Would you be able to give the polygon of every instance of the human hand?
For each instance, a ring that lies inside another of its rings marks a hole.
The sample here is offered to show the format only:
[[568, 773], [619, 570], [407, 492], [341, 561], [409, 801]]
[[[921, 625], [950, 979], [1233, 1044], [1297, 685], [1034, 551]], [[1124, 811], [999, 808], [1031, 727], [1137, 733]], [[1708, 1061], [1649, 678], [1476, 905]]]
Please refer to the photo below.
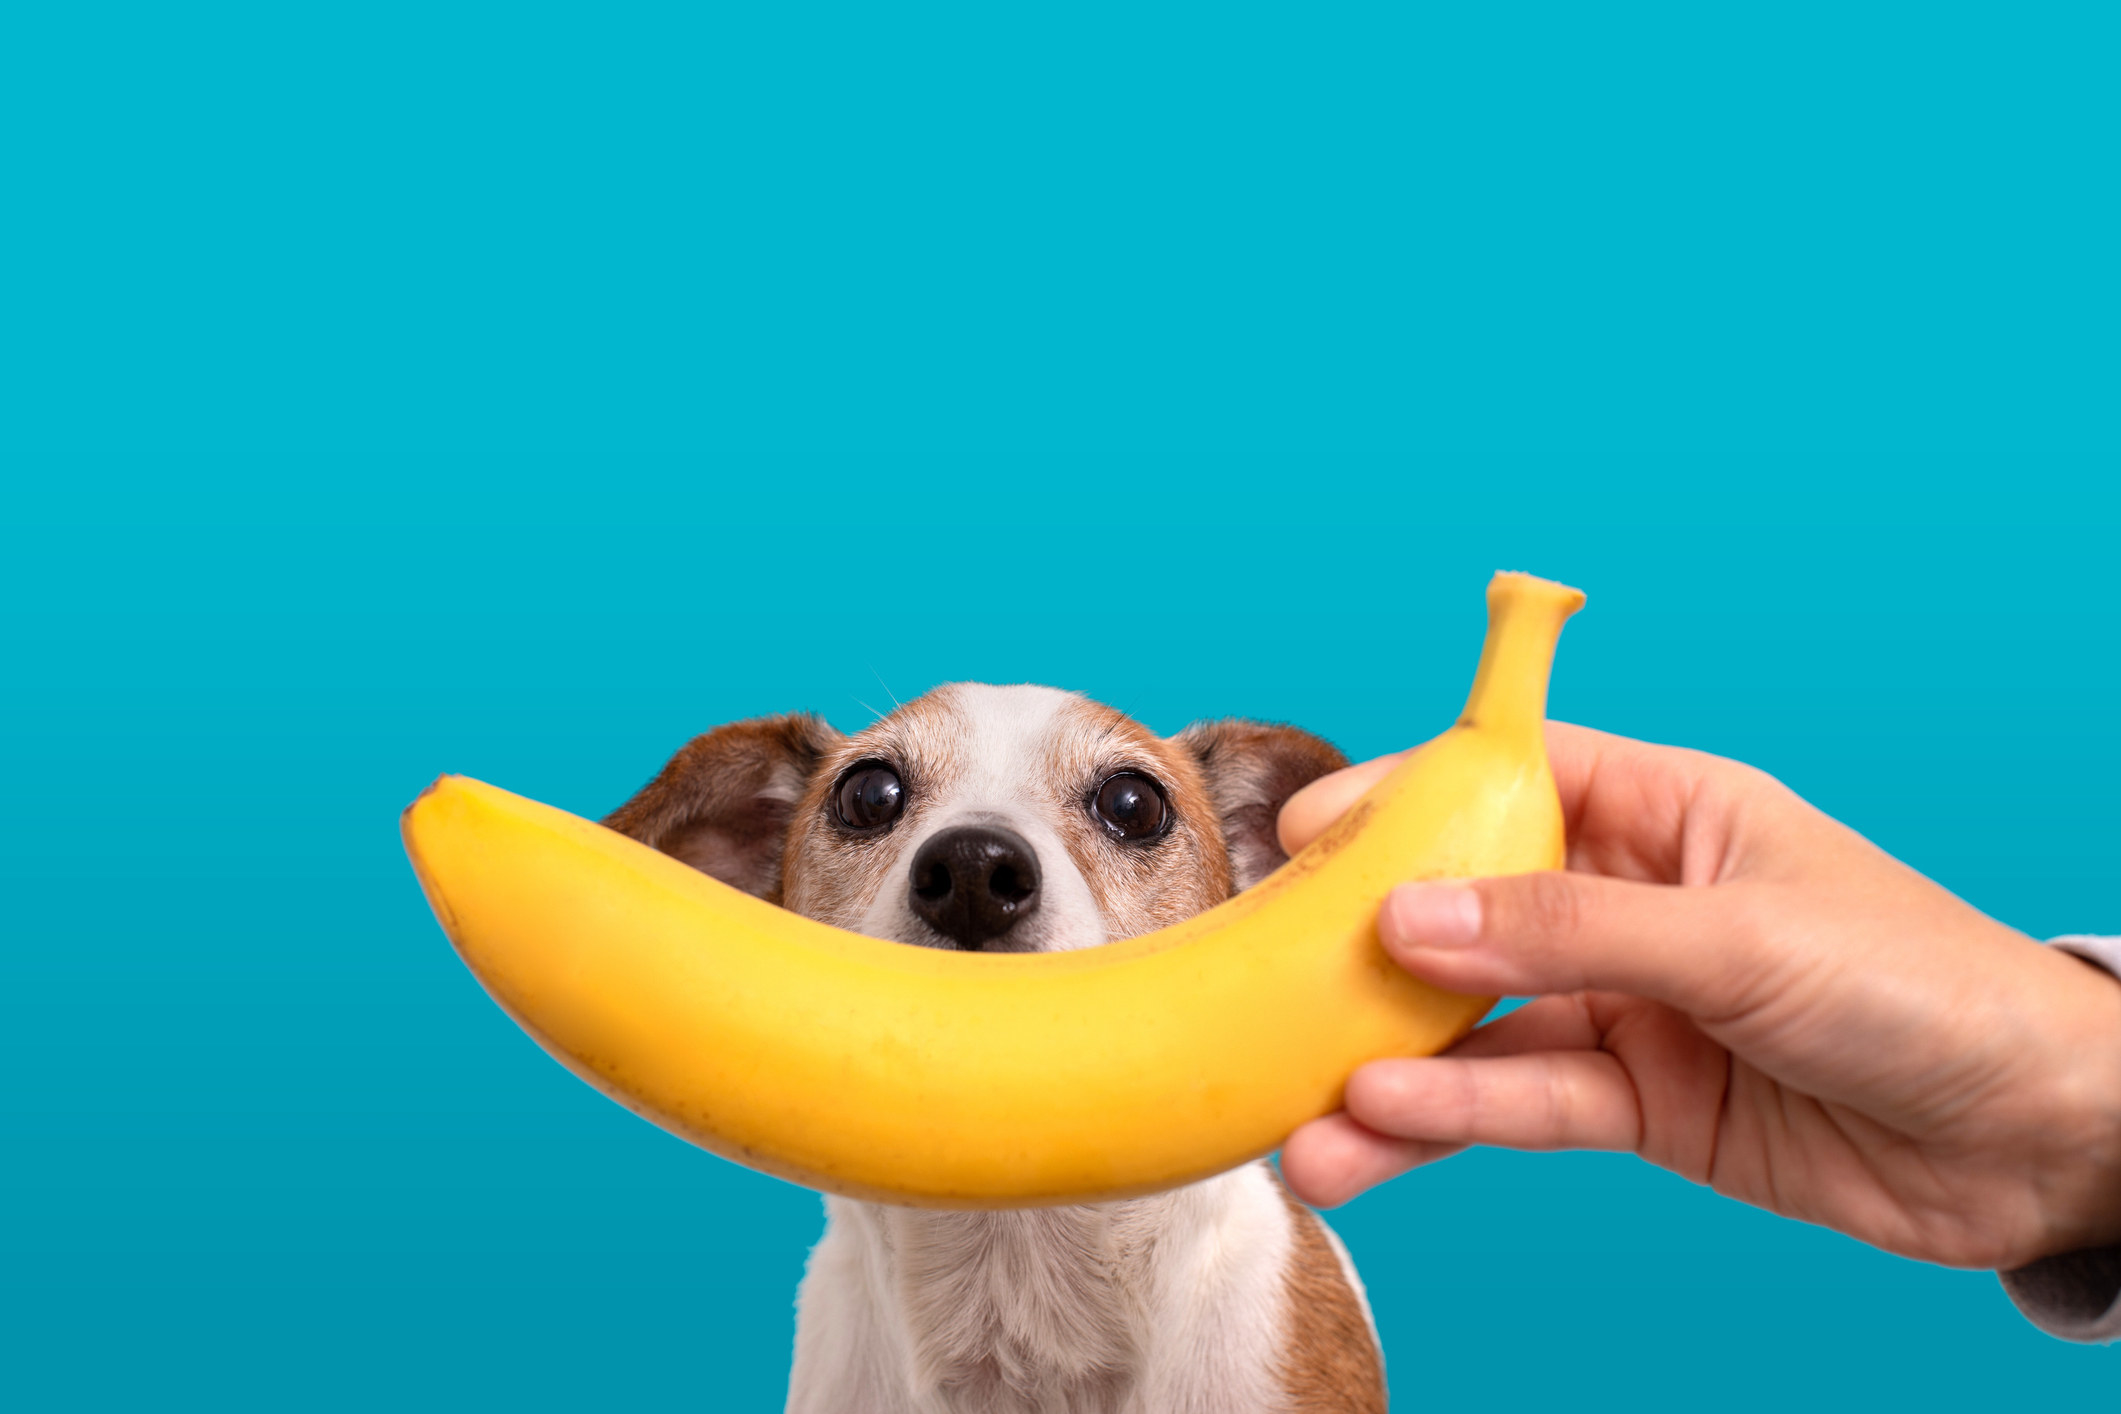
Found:
[[[1838, 1230], [1890, 1251], [1949, 1265], [1998, 1269], [2121, 1238], [2121, 983], [1985, 916], [1750, 767], [1711, 756], [1550, 723], [1547, 739], [1568, 828], [1567, 870], [1469, 882], [1401, 885], [1381, 908], [1378, 931], [1390, 954], [1413, 974], [1449, 991], [1539, 998], [1475, 1031], [1440, 1058], [1372, 1062], [1350, 1078], [1343, 1112], [1304, 1125], [1283, 1147], [1282, 1172], [1300, 1197], [1327, 1206], [1466, 1145], [1627, 1150], [1742, 1201]], [[1279, 830], [1294, 854], [1397, 763], [1389, 756], [1321, 778], [1286, 803]]]

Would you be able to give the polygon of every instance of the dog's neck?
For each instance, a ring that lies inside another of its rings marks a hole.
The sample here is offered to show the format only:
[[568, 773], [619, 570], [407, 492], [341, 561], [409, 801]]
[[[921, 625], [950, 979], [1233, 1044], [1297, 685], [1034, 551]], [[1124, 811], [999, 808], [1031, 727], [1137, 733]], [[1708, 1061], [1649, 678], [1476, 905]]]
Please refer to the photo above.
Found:
[[1006, 1407], [1014, 1395], [1027, 1404], [1033, 1392], [1070, 1408], [1115, 1409], [1139, 1367], [1148, 1238], [1162, 1203], [1146, 1202], [1011, 1212], [929, 1212], [884, 1208], [872, 1213], [884, 1240], [917, 1383], [955, 1396], [953, 1402], [978, 1410]]
[[[814, 1257], [804, 1303], [826, 1287], [862, 1310], [838, 1310], [826, 1327], [855, 1338], [814, 1368], [861, 1366], [908, 1393], [907, 1411], [1100, 1414], [1219, 1414], [1268, 1408], [1277, 1402], [1275, 1365], [1292, 1237], [1286, 1200], [1265, 1167], [1255, 1165], [1201, 1184], [1153, 1197], [1095, 1206], [1003, 1212], [940, 1212], [833, 1201], [828, 1236]], [[803, 1408], [799, 1387], [790, 1409]]]

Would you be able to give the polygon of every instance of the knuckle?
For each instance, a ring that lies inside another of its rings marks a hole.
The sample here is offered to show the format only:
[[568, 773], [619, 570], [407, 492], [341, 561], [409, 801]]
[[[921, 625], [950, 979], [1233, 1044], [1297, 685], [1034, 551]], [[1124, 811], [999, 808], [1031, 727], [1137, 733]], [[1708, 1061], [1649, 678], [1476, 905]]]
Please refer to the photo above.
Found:
[[1510, 901], [1501, 921], [1509, 931], [1537, 939], [1565, 938], [1576, 934], [1583, 927], [1586, 903], [1582, 890], [1570, 876], [1558, 871], [1523, 876], [1513, 881], [1509, 891]]
[[1775, 959], [1784, 951], [1792, 924], [1793, 901], [1777, 890], [1766, 887], [1746, 887], [1735, 891], [1729, 921], [1731, 939], [1736, 956], [1756, 970], [1769, 970]]
[[1732, 782], [1733, 807], [1751, 817], [1765, 821], [1788, 821], [1793, 813], [1808, 810], [1802, 797], [1780, 778], [1758, 767], [1744, 765], [1737, 767]]
[[1559, 1067], [1551, 1066], [1546, 1068], [1543, 1090], [1543, 1130], [1563, 1144], [1574, 1138], [1574, 1121], [1579, 1109], [1579, 1098], [1573, 1078]]
[[1443, 1070], [1444, 1085], [1439, 1088], [1437, 1113], [1452, 1134], [1462, 1133], [1472, 1126], [1488, 1106], [1491, 1087], [1487, 1070], [1473, 1062], [1454, 1062]]
[[1722, 946], [1697, 955], [1694, 1004], [1697, 1010], [1714, 1019], [1729, 1020], [1757, 1009], [1786, 979], [1786, 969], [1780, 966], [1782, 931], [1788, 927], [1788, 906], [1765, 889], [1740, 885], [1727, 888], [1720, 899], [1717, 929]]
[[1777, 911], [1758, 889], [1741, 886], [1730, 891], [1727, 915], [1727, 925], [1734, 942], [1740, 944], [1749, 954], [1764, 951], [1774, 933]]

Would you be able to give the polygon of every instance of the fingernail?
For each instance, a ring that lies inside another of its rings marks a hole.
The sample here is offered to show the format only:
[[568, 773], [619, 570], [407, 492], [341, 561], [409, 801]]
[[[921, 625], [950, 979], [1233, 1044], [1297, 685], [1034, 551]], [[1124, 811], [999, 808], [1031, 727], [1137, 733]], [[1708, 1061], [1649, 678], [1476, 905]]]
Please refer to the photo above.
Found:
[[1477, 941], [1481, 931], [1482, 911], [1480, 895], [1472, 888], [1456, 884], [1411, 884], [1398, 887], [1389, 895], [1380, 917], [1380, 934], [1387, 945], [1403, 949], [1464, 947]]

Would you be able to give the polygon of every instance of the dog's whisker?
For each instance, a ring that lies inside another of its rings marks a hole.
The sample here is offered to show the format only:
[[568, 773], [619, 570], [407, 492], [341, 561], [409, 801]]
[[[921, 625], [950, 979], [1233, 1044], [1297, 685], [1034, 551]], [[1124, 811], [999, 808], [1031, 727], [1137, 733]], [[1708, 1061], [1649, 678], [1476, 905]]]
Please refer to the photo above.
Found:
[[870, 670], [885, 691], [888, 698], [894, 702], [895, 708], [902, 708], [904, 704], [896, 697], [873, 664], [869, 664]]

